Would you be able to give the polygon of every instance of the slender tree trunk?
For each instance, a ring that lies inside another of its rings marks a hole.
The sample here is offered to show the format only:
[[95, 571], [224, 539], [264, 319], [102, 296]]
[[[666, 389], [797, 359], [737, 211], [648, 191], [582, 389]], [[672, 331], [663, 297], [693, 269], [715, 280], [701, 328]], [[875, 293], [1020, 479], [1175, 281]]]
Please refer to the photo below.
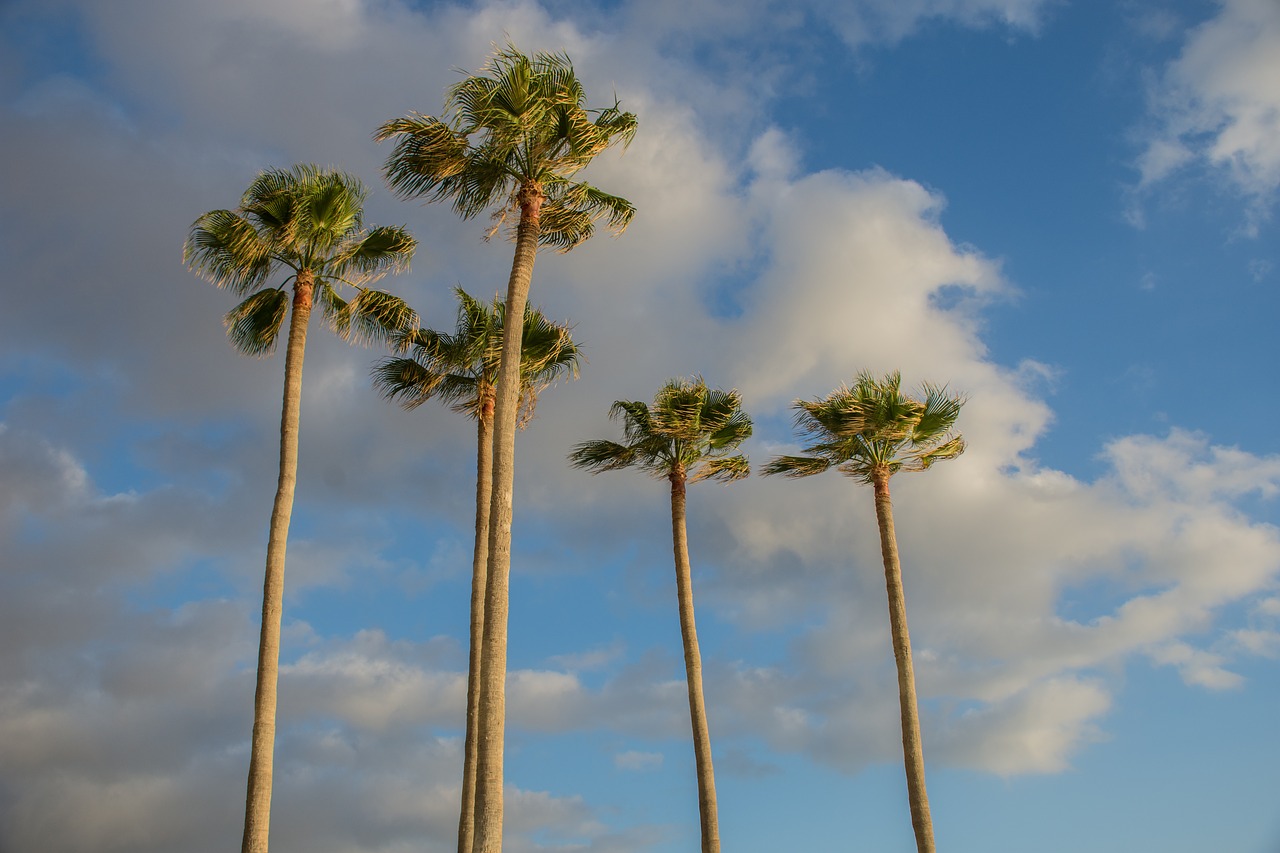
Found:
[[312, 309], [313, 276], [309, 270], [298, 273], [295, 285], [285, 363], [278, 484], [271, 518], [267, 551], [250, 763], [248, 779], [242, 853], [268, 853], [268, 844], [273, 772], [273, 758], [277, 709], [277, 692], [286, 549], [296, 482], [302, 373], [309, 317]]
[[482, 652], [476, 795], [476, 822], [472, 853], [501, 853], [503, 838], [503, 775], [509, 579], [513, 501], [515, 433], [519, 406], [523, 322], [540, 232], [541, 188], [523, 187], [520, 193], [521, 214], [517, 229], [516, 248], [506, 296], [502, 355], [496, 391], [493, 451], [493, 480], [490, 506], [489, 561], [486, 588]]
[[885, 574], [892, 639], [898, 681], [904, 761], [911, 816], [918, 853], [935, 853], [935, 843], [925, 781], [925, 768], [904, 592], [890, 497], [888, 471], [880, 470], [873, 474], [875, 502]]
[[720, 853], [716, 794], [710, 737], [703, 692], [701, 659], [697, 636], [686, 526], [686, 478], [683, 470], [679, 469], [670, 475], [673, 543], [679, 611], [696, 766], [702, 853]]
[[476, 775], [481, 659], [487, 567], [489, 516], [492, 481], [492, 432], [494, 413], [494, 389], [481, 379], [481, 400], [477, 431], [477, 473], [475, 530], [470, 620], [470, 641], [463, 779], [458, 840], [458, 853], [471, 853], [475, 825]]

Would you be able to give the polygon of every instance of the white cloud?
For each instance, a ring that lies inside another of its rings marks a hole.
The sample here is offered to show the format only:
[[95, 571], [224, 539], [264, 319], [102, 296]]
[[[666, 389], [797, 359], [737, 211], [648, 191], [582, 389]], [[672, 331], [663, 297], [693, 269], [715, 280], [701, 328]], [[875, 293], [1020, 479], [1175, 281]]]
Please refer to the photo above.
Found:
[[961, 716], [953, 730], [946, 733], [936, 749], [940, 758], [982, 768], [1001, 775], [1056, 772], [1068, 768], [1068, 756], [1084, 743], [1100, 737], [1094, 721], [1109, 709], [1111, 702], [1108, 691], [1097, 681], [1062, 676], [1036, 684], [1002, 704]]
[[622, 770], [629, 771], [645, 771], [658, 769], [663, 765], [664, 757], [662, 753], [630, 750], [615, 754], [614, 759], [615, 766]]
[[1213, 690], [1221, 690], [1237, 688], [1243, 684], [1243, 677], [1222, 667], [1224, 657], [1200, 649], [1196, 649], [1182, 642], [1172, 642], [1156, 648], [1151, 653], [1152, 660], [1157, 663], [1176, 667], [1187, 684], [1196, 685]]
[[1041, 23], [1048, 0], [896, 0], [862, 0], [858, 2], [821, 7], [845, 41], [855, 47], [871, 42], [896, 42], [910, 35], [925, 22], [942, 20], [972, 27], [983, 27], [996, 23], [1017, 31], [1035, 34]]
[[1142, 187], [1150, 187], [1191, 163], [1201, 163], [1222, 174], [1241, 193], [1254, 201], [1256, 214], [1266, 210], [1280, 185], [1280, 8], [1271, 0], [1223, 0], [1217, 15], [1188, 32], [1181, 54], [1165, 69], [1152, 96], [1151, 111], [1158, 125], [1138, 160]]

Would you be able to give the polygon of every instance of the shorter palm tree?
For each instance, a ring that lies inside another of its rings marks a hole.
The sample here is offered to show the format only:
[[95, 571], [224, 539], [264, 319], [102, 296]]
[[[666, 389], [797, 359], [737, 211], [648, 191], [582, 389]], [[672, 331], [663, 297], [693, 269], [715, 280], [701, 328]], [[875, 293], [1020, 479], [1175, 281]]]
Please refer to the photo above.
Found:
[[702, 852], [718, 853], [720, 846], [712, 753], [702, 685], [701, 660], [697, 636], [686, 526], [686, 484], [706, 480], [735, 481], [749, 474], [748, 458], [740, 454], [730, 455], [753, 432], [750, 418], [741, 410], [741, 398], [736, 390], [727, 392], [709, 388], [701, 378], [671, 380], [660, 390], [651, 407], [640, 401], [616, 401], [610, 409], [610, 418], [623, 420], [624, 443], [600, 440], [578, 444], [568, 457], [575, 466], [596, 472], [634, 467], [670, 482], [674, 561], [698, 785]]
[[[449, 403], [454, 411], [468, 415], [477, 421], [477, 463], [476, 514], [470, 620], [470, 645], [462, 795], [459, 829], [459, 853], [470, 853], [473, 843], [481, 663], [487, 571], [489, 517], [492, 476], [492, 440], [496, 386], [501, 358], [506, 303], [497, 298], [489, 305], [456, 288], [459, 305], [456, 329], [452, 335], [422, 328], [407, 330], [394, 344], [401, 353], [408, 349], [411, 355], [388, 358], [374, 366], [374, 383], [389, 400], [398, 400], [405, 409], [414, 409], [433, 398]], [[581, 352], [573, 341], [568, 327], [550, 321], [539, 310], [526, 306], [521, 357], [521, 411], [518, 425], [522, 427], [532, 418], [539, 393], [562, 376], [577, 377]]]
[[963, 404], [962, 397], [948, 395], [945, 388], [924, 384], [922, 401], [902, 395], [900, 373], [894, 372], [879, 380], [862, 371], [851, 386], [843, 386], [825, 398], [813, 401], [796, 400], [796, 421], [809, 455], [776, 457], [763, 468], [764, 475], [780, 474], [797, 479], [834, 468], [844, 475], [873, 486], [888, 599], [892, 642], [898, 678], [902, 737], [911, 817], [919, 853], [934, 853], [935, 847], [925, 780], [924, 760], [903, 585], [888, 482], [895, 473], [923, 471], [937, 462], [958, 457], [966, 447], [962, 437], [951, 432]]
[[[417, 243], [402, 227], [364, 228], [362, 207], [367, 194], [358, 180], [348, 174], [311, 165], [298, 165], [289, 170], [274, 169], [261, 172], [244, 192], [238, 209], [209, 211], [194, 221], [184, 248], [184, 261], [198, 274], [246, 298], [224, 317], [232, 344], [246, 355], [263, 356], [272, 353], [287, 315], [290, 319], [286, 351], [278, 482], [269, 531], [246, 811], [242, 853], [266, 853], [268, 846], [285, 557], [296, 479], [303, 364], [310, 316], [317, 301], [328, 324], [343, 337], [367, 340], [387, 337], [394, 331], [417, 326], [417, 315], [399, 298], [366, 285], [388, 273], [406, 268]], [[356, 291], [348, 301], [341, 293]]]

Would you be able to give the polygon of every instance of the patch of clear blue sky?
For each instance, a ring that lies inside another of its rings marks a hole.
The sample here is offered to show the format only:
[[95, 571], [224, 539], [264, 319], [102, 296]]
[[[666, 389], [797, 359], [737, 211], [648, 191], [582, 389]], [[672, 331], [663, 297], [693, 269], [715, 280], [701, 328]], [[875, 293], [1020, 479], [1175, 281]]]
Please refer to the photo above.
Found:
[[54, 75], [68, 75], [83, 79], [101, 77], [105, 70], [98, 57], [92, 40], [87, 37], [80, 18], [79, 10], [71, 5], [42, 4], [35, 14], [27, 15], [28, 8], [16, 4], [8, 8], [0, 7], [0, 38], [23, 58], [21, 64], [10, 64], [6, 70], [18, 70], [23, 86]]

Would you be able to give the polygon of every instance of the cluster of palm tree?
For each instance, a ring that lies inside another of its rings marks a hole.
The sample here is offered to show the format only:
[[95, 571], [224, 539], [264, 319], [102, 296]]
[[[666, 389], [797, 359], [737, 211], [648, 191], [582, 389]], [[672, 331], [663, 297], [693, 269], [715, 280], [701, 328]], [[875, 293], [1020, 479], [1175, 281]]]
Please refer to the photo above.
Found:
[[[306, 165], [264, 171], [253, 181], [234, 210], [212, 210], [194, 221], [183, 255], [191, 270], [245, 297], [225, 318], [231, 343], [248, 356], [270, 355], [288, 315], [278, 483], [269, 532], [242, 853], [266, 853], [268, 845], [285, 555], [296, 480], [302, 369], [310, 314], [317, 301], [327, 324], [345, 340], [386, 343], [392, 352], [373, 367], [373, 382], [386, 398], [412, 410], [434, 397], [477, 422], [476, 530], [473, 559], [466, 725], [458, 853], [498, 853], [502, 850], [505, 695], [515, 433], [532, 418], [539, 394], [560, 377], [576, 377], [581, 355], [567, 325], [554, 323], [528, 304], [533, 268], [539, 247], [568, 251], [591, 236], [599, 220], [619, 234], [635, 214], [631, 203], [574, 178], [603, 150], [632, 140], [637, 120], [618, 106], [590, 110], [567, 55], [543, 53], [529, 57], [509, 46], [496, 52], [481, 72], [450, 88], [441, 117], [413, 113], [380, 126], [374, 138], [395, 143], [383, 169], [387, 185], [399, 196], [449, 202], [463, 219], [488, 211], [516, 245], [505, 297], [485, 303], [457, 288], [458, 318], [453, 334], [425, 329], [403, 299], [368, 286], [387, 273], [405, 270], [417, 244], [402, 227], [365, 227], [361, 209], [367, 193], [357, 179], [339, 171]], [[964, 440], [950, 433], [963, 400], [927, 384], [920, 400], [902, 394], [898, 373], [878, 379], [864, 373], [826, 398], [795, 403], [805, 455], [777, 457], [762, 472], [798, 478], [833, 468], [874, 488], [900, 693], [903, 744], [912, 819], [920, 852], [934, 850], [908, 631], [888, 482], [898, 471], [918, 471], [963, 452]], [[737, 450], [753, 431], [737, 391], [716, 390], [697, 378], [669, 380], [652, 402], [615, 401], [609, 415], [623, 424], [623, 441], [584, 441], [570, 452], [571, 464], [595, 472], [634, 467], [669, 482], [677, 595], [695, 756], [703, 853], [720, 850], [711, 743], [703, 690], [685, 515], [686, 487], [701, 480], [737, 481], [749, 475], [749, 463]]]

